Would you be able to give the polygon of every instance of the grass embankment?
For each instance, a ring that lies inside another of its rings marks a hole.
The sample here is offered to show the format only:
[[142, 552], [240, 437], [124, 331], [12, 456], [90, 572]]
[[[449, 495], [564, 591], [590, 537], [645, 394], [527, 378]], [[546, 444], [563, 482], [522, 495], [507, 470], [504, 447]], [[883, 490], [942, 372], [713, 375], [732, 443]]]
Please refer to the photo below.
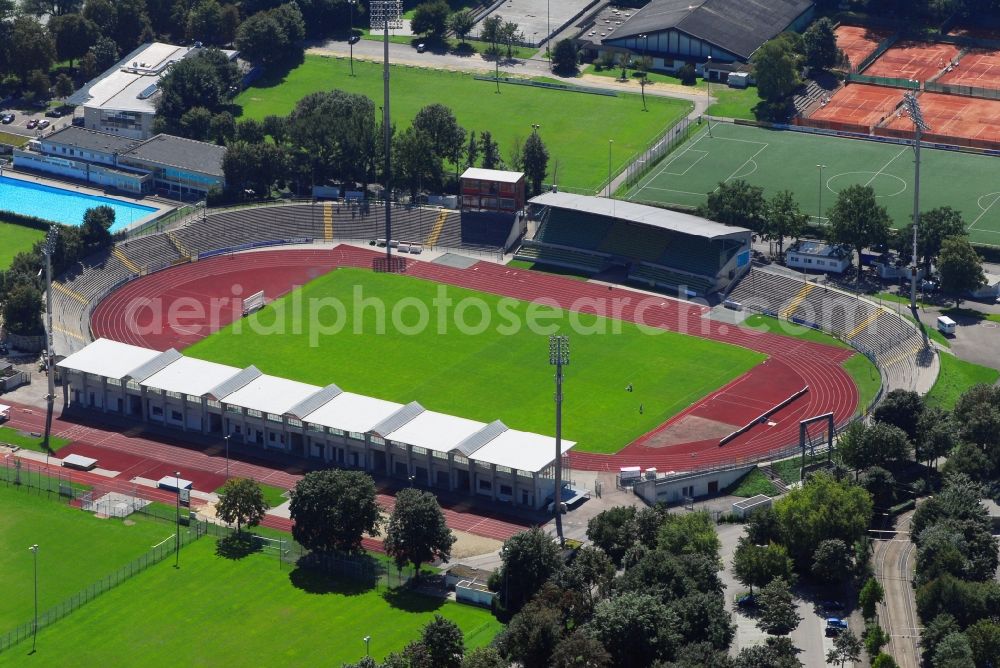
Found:
[[1000, 371], [959, 359], [953, 355], [946, 353], [939, 353], [940, 373], [934, 385], [926, 397], [927, 403], [948, 410], [952, 409], [962, 393], [973, 386], [979, 384], [995, 384], [1000, 376]]

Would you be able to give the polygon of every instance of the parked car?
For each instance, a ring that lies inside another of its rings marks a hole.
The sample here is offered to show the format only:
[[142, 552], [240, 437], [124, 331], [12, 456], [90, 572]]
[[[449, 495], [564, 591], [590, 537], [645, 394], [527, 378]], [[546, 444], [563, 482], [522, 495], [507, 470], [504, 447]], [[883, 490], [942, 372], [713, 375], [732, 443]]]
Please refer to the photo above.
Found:
[[12, 123], [15, 119], [15, 113], [7, 113], [0, 116], [0, 121], [4, 124], [8, 124]]
[[826, 619], [825, 635], [828, 637], [836, 636], [848, 629], [848, 625], [846, 621], [839, 618], [831, 617]]
[[38, 129], [45, 129], [51, 125], [51, 122], [43, 119], [37, 124]]
[[56, 107], [49, 110], [45, 112], [45, 116], [52, 118], [59, 118], [69, 112], [63, 107]]
[[33, 129], [37, 127], [38, 123], [39, 123], [37, 119], [31, 119], [27, 122], [26, 127], [28, 129]]

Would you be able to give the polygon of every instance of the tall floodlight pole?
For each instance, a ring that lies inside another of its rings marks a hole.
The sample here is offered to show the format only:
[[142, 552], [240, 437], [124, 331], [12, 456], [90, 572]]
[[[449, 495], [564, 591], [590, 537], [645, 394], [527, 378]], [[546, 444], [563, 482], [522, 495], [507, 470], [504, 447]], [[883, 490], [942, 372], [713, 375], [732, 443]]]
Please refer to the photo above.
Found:
[[402, 0], [375, 0], [370, 4], [371, 24], [372, 29], [382, 28], [384, 41], [383, 80], [383, 122], [385, 189], [385, 230], [387, 270], [391, 271], [391, 195], [392, 191], [391, 162], [390, 99], [389, 36], [390, 28], [398, 29], [402, 27]]
[[706, 120], [708, 124], [708, 133], [709, 137], [712, 137], [711, 126], [711, 120], [708, 111], [711, 105], [710, 82], [710, 70], [712, 58], [709, 54], [705, 70], [705, 76], [707, 96], [707, 104], [705, 114]]
[[46, 354], [46, 360], [48, 387], [46, 417], [43, 444], [45, 450], [47, 466], [50, 449], [50, 437], [54, 406], [55, 394], [55, 384], [53, 352], [53, 322], [52, 299], [52, 255], [55, 251], [58, 228], [53, 224], [48, 230], [43, 248], [43, 252], [46, 262], [45, 268], [46, 274], [46, 341], [47, 345]]
[[36, 647], [38, 620], [38, 570], [37, 563], [38, 545], [34, 544], [28, 548], [33, 554], [34, 586], [34, 601], [33, 636], [32, 653], [36, 652]]
[[916, 293], [918, 266], [918, 235], [919, 213], [920, 175], [920, 151], [922, 134], [929, 129], [924, 120], [916, 95], [911, 92], [904, 94], [904, 102], [914, 127], [914, 145], [915, 163], [913, 212], [912, 216], [913, 224], [911, 284], [911, 310], [915, 313], [917, 308], [916, 301]]
[[555, 487], [553, 504], [555, 516], [556, 530], [560, 545], [564, 545], [561, 515], [562, 497], [562, 473], [561, 466], [562, 462], [561, 439], [562, 422], [563, 382], [563, 367], [569, 364], [569, 337], [564, 335], [554, 335], [549, 337], [549, 364], [556, 367], [555, 384], [556, 431], [555, 446], [554, 483]]
[[175, 483], [176, 495], [175, 500], [176, 518], [175, 563], [175, 568], [179, 568], [180, 527], [180, 477], [179, 479], [180, 473], [178, 470], [175, 474]]

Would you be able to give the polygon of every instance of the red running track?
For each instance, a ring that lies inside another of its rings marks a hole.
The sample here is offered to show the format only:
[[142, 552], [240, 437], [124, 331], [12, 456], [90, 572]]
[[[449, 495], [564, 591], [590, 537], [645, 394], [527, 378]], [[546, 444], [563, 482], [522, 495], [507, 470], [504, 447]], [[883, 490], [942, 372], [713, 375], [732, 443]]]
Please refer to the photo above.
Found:
[[[408, 273], [412, 276], [527, 301], [539, 301], [586, 313], [614, 314], [616, 318], [741, 346], [766, 354], [770, 359], [611, 456], [573, 451], [569, 458], [573, 468], [602, 471], [632, 465], [679, 471], [706, 467], [762, 455], [797, 442], [800, 419], [832, 411], [838, 423], [851, 416], [858, 403], [856, 386], [841, 365], [854, 351], [733, 326], [701, 317], [708, 309], [696, 304], [484, 262], [462, 269], [409, 259]], [[341, 245], [329, 250], [281, 250], [220, 257], [174, 267], [131, 282], [111, 295], [94, 309], [91, 324], [94, 335], [158, 349], [180, 348], [229, 323], [239, 313], [231, 309], [210, 322], [211, 302], [230, 296], [234, 285], [244, 286], [243, 295], [262, 288], [269, 298], [280, 296], [310, 278], [339, 266], [369, 267], [380, 254], [366, 249]], [[756, 425], [721, 448], [716, 438], [653, 448], [656, 435], [688, 415], [735, 425], [744, 425], [805, 386], [810, 391], [770, 417], [769, 424]], [[205, 318], [189, 318], [182, 327], [149, 331], [131, 304], [152, 304], [145, 317], [163, 319], [179, 296], [201, 305]]]

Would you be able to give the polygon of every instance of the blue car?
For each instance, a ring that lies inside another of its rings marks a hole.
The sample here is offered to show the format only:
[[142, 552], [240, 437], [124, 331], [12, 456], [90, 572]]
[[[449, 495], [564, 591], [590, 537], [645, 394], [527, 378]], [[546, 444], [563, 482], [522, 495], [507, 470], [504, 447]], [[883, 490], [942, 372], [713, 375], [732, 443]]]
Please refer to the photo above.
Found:
[[832, 636], [836, 636], [848, 629], [848, 625], [846, 621], [839, 618], [831, 617], [826, 619], [826, 625], [825, 632], [828, 637]]

